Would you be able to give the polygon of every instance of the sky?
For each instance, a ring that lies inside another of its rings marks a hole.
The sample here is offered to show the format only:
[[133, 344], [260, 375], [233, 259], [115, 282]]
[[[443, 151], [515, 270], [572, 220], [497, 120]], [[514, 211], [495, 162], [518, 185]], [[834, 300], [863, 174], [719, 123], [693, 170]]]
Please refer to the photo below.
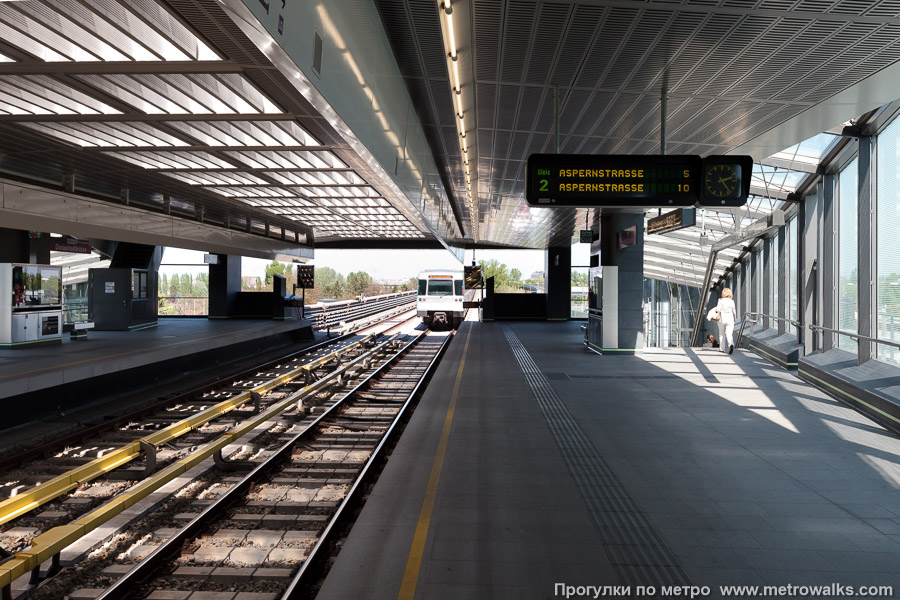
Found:
[[[317, 249], [312, 263], [317, 267], [330, 267], [344, 275], [357, 271], [365, 271], [375, 279], [406, 279], [416, 276], [421, 270], [446, 268], [462, 270], [463, 265], [447, 250], [349, 250]], [[474, 256], [477, 261], [495, 259], [507, 265], [510, 270], [516, 268], [526, 277], [537, 271], [544, 271], [545, 252], [541, 250], [476, 250]], [[179, 265], [203, 263], [203, 252], [198, 251], [168, 248], [163, 259], [163, 264], [179, 264], [169, 269], [180, 272], [189, 272], [193, 269]], [[244, 257], [242, 261], [242, 275], [264, 276], [264, 267], [271, 261]], [[577, 245], [573, 246], [573, 265], [587, 264], [587, 244]], [[465, 254], [465, 264], [471, 264], [473, 251], [467, 250]]]

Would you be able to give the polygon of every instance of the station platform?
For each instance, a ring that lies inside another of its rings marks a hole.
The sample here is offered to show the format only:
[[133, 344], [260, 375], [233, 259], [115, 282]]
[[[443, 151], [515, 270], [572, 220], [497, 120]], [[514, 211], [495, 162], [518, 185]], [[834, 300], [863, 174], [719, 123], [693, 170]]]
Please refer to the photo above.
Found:
[[192, 369], [207, 368], [239, 356], [245, 356], [294, 341], [313, 339], [312, 324], [310, 320], [210, 320], [203, 318], [160, 318], [158, 326], [136, 331], [91, 331], [86, 340], [72, 341], [66, 336], [62, 344], [35, 347], [0, 350], [0, 405], [4, 406], [4, 427], [21, 421], [16, 415], [16, 397], [27, 398], [22, 417], [29, 420], [41, 415], [38, 407], [47, 403], [64, 410], [85, 404], [98, 395], [116, 389], [120, 384], [124, 391], [144, 387]]
[[[694, 585], [716, 598], [785, 597], [801, 595], [787, 586], [821, 586], [819, 597], [866, 586], [867, 597], [888, 598], [900, 593], [900, 440], [898, 436], [747, 350], [724, 355], [716, 349], [647, 349], [642, 356], [600, 356], [585, 349], [578, 323], [466, 323], [462, 327], [422, 398], [317, 596], [318, 600], [596, 597], [591, 586], [607, 587], [602, 596], [647, 597], [638, 586], [652, 586], [660, 598], [663, 586]], [[686, 588], [667, 596], [691, 597]], [[736, 590], [719, 586], [760, 586]]]

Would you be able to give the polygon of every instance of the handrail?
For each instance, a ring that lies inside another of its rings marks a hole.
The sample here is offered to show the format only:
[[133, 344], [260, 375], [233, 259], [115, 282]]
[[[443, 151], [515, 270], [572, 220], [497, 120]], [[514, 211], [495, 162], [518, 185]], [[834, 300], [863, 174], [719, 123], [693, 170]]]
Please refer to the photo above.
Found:
[[810, 330], [814, 331], [818, 330], [837, 334], [856, 339], [858, 343], [861, 340], [890, 346], [900, 348], [900, 343], [862, 335], [850, 332], [843, 331], [818, 325], [810, 324], [808, 326]]
[[759, 319], [762, 317], [768, 318], [773, 320], [786, 322], [800, 329], [803, 325], [798, 321], [794, 320], [758, 312], [746, 312], [743, 317], [740, 329], [735, 340], [735, 346], [739, 347], [743, 334], [746, 323], [749, 322], [754, 325], [759, 323]]

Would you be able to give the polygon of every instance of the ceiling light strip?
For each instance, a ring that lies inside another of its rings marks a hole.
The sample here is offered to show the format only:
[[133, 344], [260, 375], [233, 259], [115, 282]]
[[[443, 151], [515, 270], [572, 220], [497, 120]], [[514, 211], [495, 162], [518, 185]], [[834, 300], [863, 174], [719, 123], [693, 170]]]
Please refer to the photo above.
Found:
[[[469, 145], [466, 132], [466, 113], [459, 68], [460, 57], [454, 25], [454, 13], [459, 17], [460, 12], [468, 12], [459, 10], [455, 13], [453, 8], [454, 0], [439, 0], [439, 11], [445, 45], [447, 52], [448, 69], [452, 76], [451, 84], [455, 102], [458, 132], [461, 152], [462, 166], [465, 176], [466, 201], [469, 209], [470, 225], [473, 239], [477, 243], [479, 238], [477, 208], [475, 200], [475, 191], [469, 155]], [[462, 8], [468, 0], [455, 0], [458, 9]], [[471, 92], [474, 106], [474, 88]], [[465, 18], [460, 18], [461, 23], [465, 23]]]

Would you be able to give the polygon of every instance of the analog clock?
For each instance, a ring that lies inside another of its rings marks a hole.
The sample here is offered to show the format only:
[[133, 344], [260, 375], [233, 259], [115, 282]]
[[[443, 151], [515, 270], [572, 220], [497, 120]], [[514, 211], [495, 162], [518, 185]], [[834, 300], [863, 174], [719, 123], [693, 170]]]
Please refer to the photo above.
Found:
[[707, 166], [704, 173], [704, 186], [705, 196], [709, 198], [724, 199], [737, 197], [740, 193], [741, 174], [740, 165], [728, 163], [721, 163]]

